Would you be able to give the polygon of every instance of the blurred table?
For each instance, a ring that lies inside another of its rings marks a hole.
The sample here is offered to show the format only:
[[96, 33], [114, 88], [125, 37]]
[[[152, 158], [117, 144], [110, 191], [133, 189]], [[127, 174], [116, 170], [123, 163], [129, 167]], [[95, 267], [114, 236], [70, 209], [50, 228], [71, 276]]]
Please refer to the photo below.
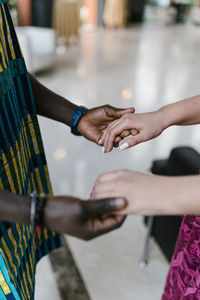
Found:
[[53, 11], [53, 26], [56, 30], [58, 34], [59, 37], [63, 37], [65, 40], [65, 44], [69, 44], [70, 37], [74, 36], [78, 37], [79, 33], [78, 31], [79, 27], [79, 15], [78, 10], [79, 12], [79, 7], [77, 3], [73, 1], [65, 0], [57, 0], [54, 2]]
[[126, 26], [127, 14], [127, 1], [125, 0], [106, 0], [105, 4], [104, 13], [103, 19], [106, 27], [109, 28], [113, 28], [124, 27]]

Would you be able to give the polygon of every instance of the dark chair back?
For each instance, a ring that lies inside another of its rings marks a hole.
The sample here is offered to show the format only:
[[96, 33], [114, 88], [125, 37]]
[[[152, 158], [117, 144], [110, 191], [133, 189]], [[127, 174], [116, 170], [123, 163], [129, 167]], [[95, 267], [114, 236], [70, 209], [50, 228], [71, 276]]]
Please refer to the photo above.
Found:
[[[151, 170], [153, 174], [162, 175], [172, 176], [200, 174], [200, 154], [192, 148], [188, 147], [177, 147], [172, 150], [168, 159], [159, 160], [155, 160], [152, 165]], [[182, 219], [182, 217], [178, 216], [158, 216], [160, 217], [155, 217], [153, 227], [152, 234], [161, 248], [168, 260], [170, 261], [174, 251], [174, 247], [177, 239], [178, 234]], [[147, 222], [148, 218], [145, 218], [145, 222]]]

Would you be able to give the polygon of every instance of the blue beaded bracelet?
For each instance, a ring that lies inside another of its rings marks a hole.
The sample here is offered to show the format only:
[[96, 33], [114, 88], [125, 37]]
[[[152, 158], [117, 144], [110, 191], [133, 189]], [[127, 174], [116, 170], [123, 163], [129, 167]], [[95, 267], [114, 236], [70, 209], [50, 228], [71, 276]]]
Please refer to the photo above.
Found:
[[75, 110], [70, 123], [71, 130], [72, 134], [77, 135], [75, 136], [80, 136], [82, 135], [78, 132], [77, 127], [79, 122], [82, 117], [88, 110], [88, 109], [82, 106], [80, 106]]

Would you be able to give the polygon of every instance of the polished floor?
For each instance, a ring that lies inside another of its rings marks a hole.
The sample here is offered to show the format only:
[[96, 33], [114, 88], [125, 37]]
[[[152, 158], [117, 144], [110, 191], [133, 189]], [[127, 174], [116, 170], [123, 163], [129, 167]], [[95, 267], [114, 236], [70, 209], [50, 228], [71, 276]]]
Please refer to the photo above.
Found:
[[[156, 109], [165, 104], [194, 95], [199, 94], [200, 60], [200, 28], [190, 25], [165, 27], [161, 26], [144, 25], [126, 30], [87, 32], [81, 33], [80, 43], [72, 46], [58, 60], [56, 68], [50, 72], [41, 74], [38, 78], [43, 83], [56, 92], [77, 103], [90, 107], [98, 106], [107, 103], [116, 106], [123, 107], [134, 106], [138, 112], [150, 111]], [[145, 235], [145, 228], [140, 216], [130, 216], [120, 230], [90, 242], [85, 242], [72, 238], [66, 237], [89, 294], [92, 300], [159, 300], [161, 295], [168, 268], [168, 264], [156, 244], [152, 240], [149, 265], [144, 269], [139, 266]], [[103, 172], [123, 168], [127, 168], [147, 172], [153, 159], [166, 157], [174, 146], [183, 145], [191, 145], [200, 151], [199, 126], [170, 128], [157, 139], [123, 152], [117, 149], [110, 154], [102, 154], [101, 148], [81, 138], [72, 136], [69, 129], [63, 125], [40, 117], [40, 123], [53, 187], [56, 194], [70, 194], [87, 199], [97, 176]], [[59, 296], [49, 262], [47, 257], [38, 265], [36, 300], [58, 300]], [[43, 296], [45, 292], [49, 295]]]

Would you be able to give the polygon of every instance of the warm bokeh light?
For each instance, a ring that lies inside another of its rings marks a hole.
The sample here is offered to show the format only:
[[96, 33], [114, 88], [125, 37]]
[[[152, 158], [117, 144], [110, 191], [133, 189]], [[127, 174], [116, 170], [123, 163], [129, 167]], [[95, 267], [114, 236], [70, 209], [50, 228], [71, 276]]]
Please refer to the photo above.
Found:
[[64, 148], [60, 148], [54, 152], [54, 159], [57, 160], [61, 160], [65, 158], [66, 158], [67, 154], [67, 152]]
[[122, 98], [126, 100], [130, 100], [131, 99], [133, 94], [132, 95], [132, 90], [130, 89], [124, 89], [122, 92]]

